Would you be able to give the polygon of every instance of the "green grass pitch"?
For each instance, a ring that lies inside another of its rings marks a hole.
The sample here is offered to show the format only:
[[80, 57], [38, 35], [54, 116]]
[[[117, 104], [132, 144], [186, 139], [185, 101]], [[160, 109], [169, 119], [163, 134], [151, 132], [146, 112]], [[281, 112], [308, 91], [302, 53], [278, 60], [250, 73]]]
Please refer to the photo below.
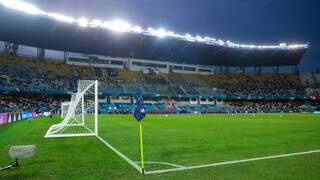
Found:
[[[37, 154], [32, 158], [21, 160], [22, 166], [17, 169], [0, 171], [0, 179], [118, 179], [320, 179], [320, 153], [316, 153], [303, 155], [249, 162], [197, 169], [158, 174], [142, 175], [95, 137], [59, 138], [47, 139], [43, 137], [51, 125], [62, 120], [57, 116], [52, 119], [44, 117], [29, 121], [20, 121], [0, 127], [0, 166], [5, 165], [12, 160], [8, 155], [8, 150], [11, 145], [20, 145], [35, 144], [38, 148]], [[171, 163], [183, 166], [192, 166], [268, 156], [307, 151], [320, 149], [320, 116], [311, 114], [262, 114], [258, 115], [148, 115], [143, 121], [144, 132], [145, 162], [156, 162]], [[99, 120], [99, 136], [108, 142], [136, 163], [140, 161], [139, 138], [139, 125], [131, 115], [100, 115]], [[146, 163], [146, 171], [175, 168], [169, 165], [153, 163]]]

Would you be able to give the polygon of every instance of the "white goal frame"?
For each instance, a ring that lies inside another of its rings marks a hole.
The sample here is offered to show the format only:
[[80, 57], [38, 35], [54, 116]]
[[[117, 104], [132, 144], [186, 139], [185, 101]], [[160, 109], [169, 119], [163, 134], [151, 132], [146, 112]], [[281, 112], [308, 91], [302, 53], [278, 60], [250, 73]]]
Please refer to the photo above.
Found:
[[[71, 100], [68, 104], [68, 110], [64, 117], [62, 122], [52, 125], [48, 130], [44, 138], [70, 137], [89, 136], [98, 136], [98, 81], [86, 80], [78, 80], [78, 88], [77, 93], [72, 94]], [[64, 105], [67, 105], [65, 102]], [[63, 104], [60, 105], [63, 106]], [[60, 115], [63, 116], [63, 114]]]

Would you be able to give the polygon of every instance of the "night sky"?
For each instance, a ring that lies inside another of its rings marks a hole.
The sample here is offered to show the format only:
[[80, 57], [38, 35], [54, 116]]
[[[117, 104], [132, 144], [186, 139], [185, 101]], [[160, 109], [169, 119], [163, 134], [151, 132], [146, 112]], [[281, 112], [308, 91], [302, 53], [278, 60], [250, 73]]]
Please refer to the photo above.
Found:
[[134, 25], [138, 25], [143, 27], [164, 28], [179, 33], [190, 33], [194, 35], [207, 35], [212, 37], [235, 42], [261, 44], [278, 44], [282, 42], [293, 43], [310, 43], [310, 49], [303, 59], [300, 68], [303, 71], [315, 71], [315, 67], [320, 67], [320, 1], [314, 0], [28, 0], [45, 11], [55, 12], [75, 17], [84, 17], [91, 19], [96, 18], [104, 20], [122, 19], [127, 21]]

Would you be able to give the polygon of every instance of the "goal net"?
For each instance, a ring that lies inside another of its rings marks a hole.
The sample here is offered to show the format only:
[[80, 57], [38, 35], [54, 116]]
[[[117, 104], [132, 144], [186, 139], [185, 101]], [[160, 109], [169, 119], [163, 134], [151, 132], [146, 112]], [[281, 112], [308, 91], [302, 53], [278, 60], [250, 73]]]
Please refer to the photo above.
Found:
[[69, 107], [69, 105], [72, 103], [70, 102], [62, 102], [61, 105], [61, 118], [64, 119], [68, 111]]
[[98, 81], [83, 80], [78, 81], [78, 86], [77, 93], [73, 93], [69, 105], [64, 105], [67, 110], [66, 115], [61, 114], [63, 117], [63, 121], [60, 123], [51, 126], [47, 132], [45, 136], [46, 138], [55, 137], [65, 137], [88, 136], [93, 136], [98, 135]]

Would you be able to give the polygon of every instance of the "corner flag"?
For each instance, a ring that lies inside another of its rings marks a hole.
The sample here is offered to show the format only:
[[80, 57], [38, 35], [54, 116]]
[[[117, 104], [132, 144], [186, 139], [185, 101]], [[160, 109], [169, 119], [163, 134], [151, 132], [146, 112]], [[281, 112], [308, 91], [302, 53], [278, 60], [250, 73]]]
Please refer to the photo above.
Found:
[[144, 96], [140, 95], [137, 100], [136, 105], [136, 107], [133, 115], [136, 119], [138, 122], [142, 121], [146, 114], [145, 113], [143, 98], [143, 97]]
[[139, 123], [140, 125], [140, 141], [141, 159], [141, 173], [144, 174], [144, 157], [143, 140], [143, 134], [142, 121], [146, 115], [145, 112], [143, 99], [143, 95], [141, 93], [137, 100], [136, 105], [135, 111], [134, 111], [133, 115]]

